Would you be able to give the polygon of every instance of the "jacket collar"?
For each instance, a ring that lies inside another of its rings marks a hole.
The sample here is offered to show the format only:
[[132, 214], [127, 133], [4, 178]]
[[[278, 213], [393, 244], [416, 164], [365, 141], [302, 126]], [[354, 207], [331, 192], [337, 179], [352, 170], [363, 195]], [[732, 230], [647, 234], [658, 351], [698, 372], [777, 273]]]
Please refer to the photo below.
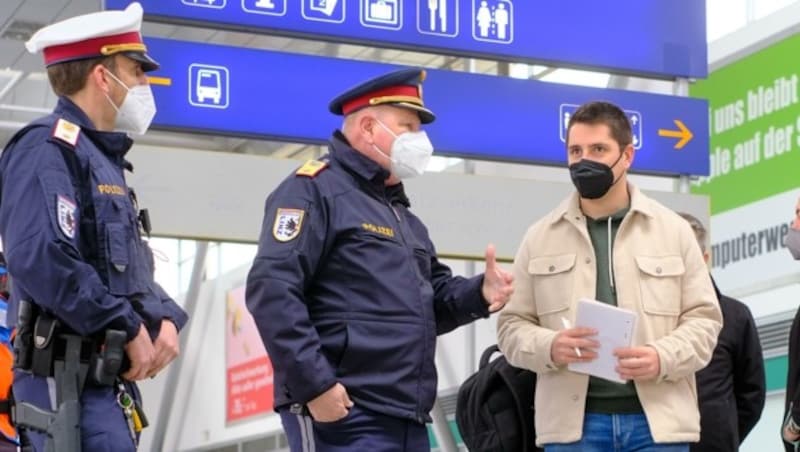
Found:
[[[564, 200], [551, 214], [549, 221], [550, 224], [554, 224], [563, 219], [584, 217], [584, 215], [580, 208], [579, 197], [578, 192], [573, 192], [571, 196]], [[631, 199], [629, 213], [640, 213], [646, 217], [651, 218], [655, 216], [652, 200], [648, 197], [632, 184], [628, 182], [627, 186]]]
[[95, 126], [91, 120], [82, 109], [75, 104], [72, 100], [65, 96], [61, 96], [58, 100], [57, 104], [54, 110], [54, 114], [71, 122], [79, 126], [85, 130], [89, 129], [94, 130]]
[[108, 132], [96, 130], [94, 124], [82, 109], [66, 96], [61, 96], [54, 110], [54, 115], [65, 119], [81, 127], [81, 131], [86, 134], [102, 153], [121, 166], [132, 172], [133, 166], [124, 158], [134, 142], [126, 133], [118, 132]]
[[410, 201], [404, 190], [404, 187], [402, 183], [398, 183], [391, 186], [386, 187], [386, 191], [387, 197], [392, 204], [398, 203], [406, 207], [406, 208], [410, 208]]
[[330, 152], [332, 161], [365, 180], [377, 185], [383, 186], [385, 181], [389, 177], [390, 172], [352, 147], [341, 132], [337, 129], [330, 141]]

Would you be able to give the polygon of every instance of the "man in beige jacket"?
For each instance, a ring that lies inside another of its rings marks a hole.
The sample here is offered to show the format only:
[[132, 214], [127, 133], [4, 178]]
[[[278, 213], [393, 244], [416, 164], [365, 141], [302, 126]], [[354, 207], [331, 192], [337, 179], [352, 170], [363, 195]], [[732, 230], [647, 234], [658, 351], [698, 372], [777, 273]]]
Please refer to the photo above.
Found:
[[[569, 120], [567, 143], [568, 165], [577, 192], [528, 229], [514, 261], [515, 293], [498, 319], [498, 342], [511, 364], [537, 372], [538, 380], [535, 397], [537, 442], [549, 452], [572, 451], [689, 451], [688, 444], [699, 439], [699, 416], [694, 375], [712, 356], [722, 319], [715, 293], [700, 251], [690, 226], [670, 209], [647, 197], [625, 179], [634, 158], [631, 127], [623, 111], [609, 102], [591, 102], [580, 107]], [[583, 327], [563, 328], [562, 318], [574, 322], [576, 301], [585, 297], [637, 312], [638, 318], [632, 346], [615, 350], [618, 374], [628, 383], [622, 384], [569, 371], [567, 364], [596, 359], [596, 331]]]

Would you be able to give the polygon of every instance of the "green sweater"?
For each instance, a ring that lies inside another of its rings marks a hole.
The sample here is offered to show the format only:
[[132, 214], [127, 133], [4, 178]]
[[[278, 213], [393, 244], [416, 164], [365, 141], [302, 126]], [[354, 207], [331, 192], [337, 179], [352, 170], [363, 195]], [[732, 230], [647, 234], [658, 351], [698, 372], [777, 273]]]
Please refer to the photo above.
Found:
[[[597, 219], [587, 218], [587, 228], [595, 252], [596, 272], [596, 300], [617, 306], [616, 290], [614, 285], [613, 276], [610, 272], [613, 246], [620, 224], [630, 208], [626, 207], [609, 217]], [[635, 387], [632, 381], [622, 384], [595, 377], [590, 377], [586, 407], [586, 412], [624, 414], [643, 412]]]

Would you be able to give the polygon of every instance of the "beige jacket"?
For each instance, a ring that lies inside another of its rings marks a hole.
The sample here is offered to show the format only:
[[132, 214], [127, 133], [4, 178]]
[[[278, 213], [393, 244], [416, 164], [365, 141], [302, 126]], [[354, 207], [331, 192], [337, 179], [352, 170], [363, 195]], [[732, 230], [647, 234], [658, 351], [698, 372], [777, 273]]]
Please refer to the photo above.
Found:
[[[693, 442], [699, 439], [699, 417], [694, 373], [705, 366], [711, 357], [721, 325], [722, 317], [710, 278], [695, 237], [687, 222], [670, 210], [629, 185], [631, 208], [619, 227], [613, 249], [613, 268], [619, 306], [639, 314], [633, 346], [651, 345], [659, 352], [661, 373], [656, 380], [634, 382], [655, 442]], [[498, 341], [501, 350], [513, 365], [535, 371], [538, 375], [535, 400], [537, 444], [574, 442], [581, 438], [588, 377], [556, 366], [551, 359], [551, 344], [564, 316], [574, 323], [576, 301], [583, 297], [594, 298], [596, 282], [595, 255], [576, 193], [528, 229], [514, 261], [515, 293], [498, 318]]]

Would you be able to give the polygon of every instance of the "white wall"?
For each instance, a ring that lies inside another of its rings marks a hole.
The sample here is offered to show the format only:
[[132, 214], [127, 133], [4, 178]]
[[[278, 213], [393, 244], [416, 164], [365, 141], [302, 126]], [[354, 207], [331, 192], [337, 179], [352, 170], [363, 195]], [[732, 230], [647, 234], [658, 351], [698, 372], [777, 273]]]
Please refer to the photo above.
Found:
[[795, 272], [791, 277], [794, 281], [784, 285], [782, 284], [767, 290], [763, 290], [738, 298], [749, 307], [755, 319], [760, 319], [783, 313], [792, 313], [787, 317], [792, 318], [797, 308], [800, 297], [800, 272]]

